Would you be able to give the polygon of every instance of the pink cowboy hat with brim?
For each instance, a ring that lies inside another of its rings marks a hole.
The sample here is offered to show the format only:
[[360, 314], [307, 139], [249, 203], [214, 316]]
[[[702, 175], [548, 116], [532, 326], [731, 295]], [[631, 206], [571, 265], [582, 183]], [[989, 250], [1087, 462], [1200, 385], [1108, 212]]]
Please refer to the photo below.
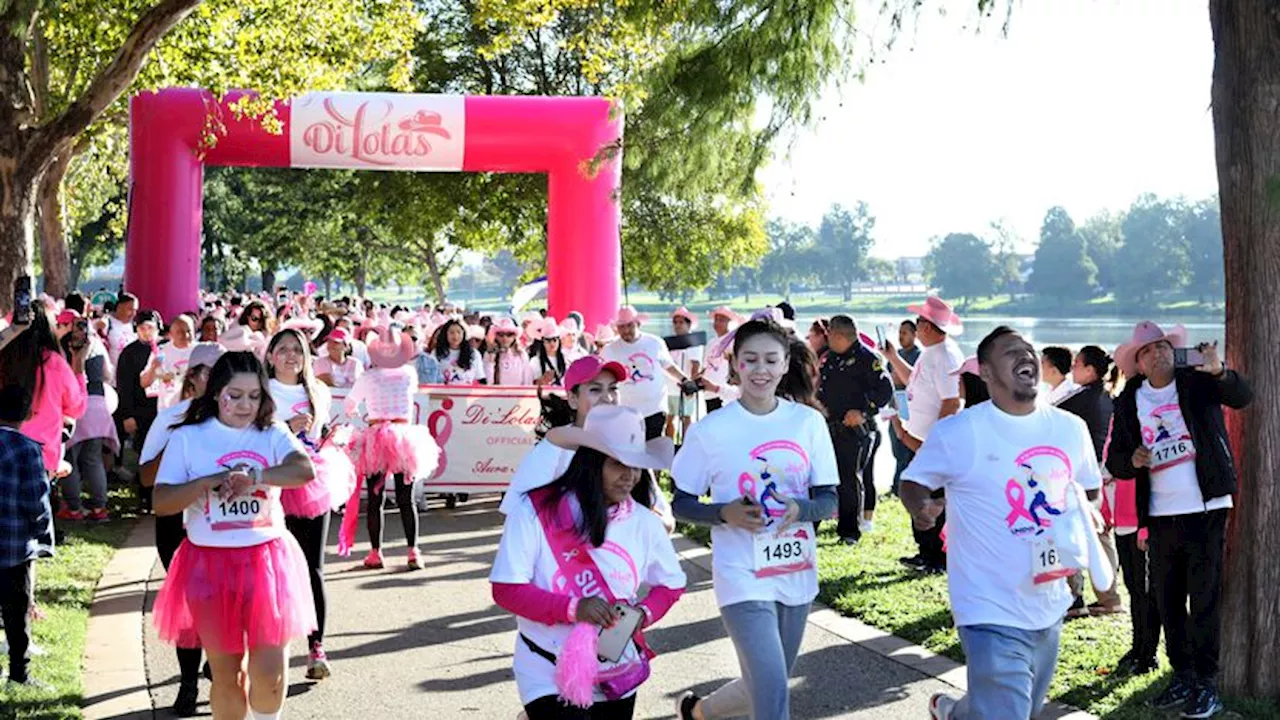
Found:
[[917, 305], [909, 305], [906, 310], [928, 320], [948, 335], [957, 335], [962, 333], [963, 325], [960, 318], [953, 310], [949, 304], [936, 296], [928, 296], [923, 304]]
[[682, 318], [688, 321], [691, 327], [696, 325], [696, 318], [693, 313], [683, 306], [681, 306], [674, 311], [671, 316], [673, 320], [677, 318]]
[[708, 313], [708, 317], [714, 320], [717, 317], [725, 317], [732, 323], [740, 323], [744, 320], [742, 316], [727, 306], [719, 306]]
[[638, 312], [634, 306], [627, 305], [620, 308], [612, 324], [614, 328], [621, 325], [632, 324], [643, 325], [648, 319], [648, 315]]
[[316, 319], [295, 318], [288, 321], [281, 326], [278, 330], [292, 330], [300, 332], [309, 340], [314, 340], [324, 328], [323, 321]]
[[1142, 349], [1152, 344], [1162, 341], [1168, 341], [1173, 347], [1182, 347], [1186, 346], [1188, 336], [1185, 328], [1182, 324], [1175, 325], [1167, 331], [1152, 321], [1142, 321], [1135, 325], [1130, 342], [1119, 345], [1114, 354], [1114, 361], [1127, 378], [1137, 375], [1137, 356]]
[[510, 317], [502, 317], [495, 320], [491, 325], [488, 332], [488, 342], [495, 342], [497, 334], [509, 334], [515, 336], [520, 335], [520, 329]]
[[576, 319], [570, 316], [560, 323], [560, 327], [562, 335], [570, 335], [577, 336], [582, 334], [581, 327]]
[[467, 325], [467, 340], [484, 340], [486, 337], [486, 331], [481, 325]]
[[400, 367], [412, 362], [417, 354], [416, 346], [411, 336], [404, 332], [399, 332], [399, 342], [395, 342], [395, 334], [388, 325], [377, 327], [378, 337], [368, 342], [368, 352], [371, 365], [376, 368], [391, 369]]
[[646, 441], [644, 416], [636, 408], [614, 405], [597, 405], [590, 410], [582, 428], [567, 426], [554, 429], [553, 443], [567, 449], [576, 450], [583, 447], [594, 449], [632, 468], [661, 469], [670, 468], [674, 455], [674, 444], [670, 438], [663, 437]]
[[593, 344], [598, 344], [602, 345], [610, 343], [618, 339], [618, 337], [612, 326], [608, 324], [602, 324], [597, 326], [596, 332], [593, 337]]
[[560, 338], [563, 334], [560, 326], [555, 319], [551, 317], [546, 318], [533, 324], [529, 329], [529, 333], [532, 338], [538, 340], [542, 340], [550, 338]]

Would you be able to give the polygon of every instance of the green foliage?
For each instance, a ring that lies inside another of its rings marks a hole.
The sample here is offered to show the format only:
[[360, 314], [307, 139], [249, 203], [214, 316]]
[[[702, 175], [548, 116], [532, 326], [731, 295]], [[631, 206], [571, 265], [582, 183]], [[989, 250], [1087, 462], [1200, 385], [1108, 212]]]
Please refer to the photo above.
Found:
[[972, 234], [964, 233], [952, 233], [939, 240], [935, 239], [925, 259], [925, 272], [932, 286], [937, 288], [944, 297], [960, 299], [962, 306], [969, 299], [990, 294], [998, 276], [995, 258], [990, 243]]
[[865, 279], [868, 252], [874, 244], [872, 236], [875, 220], [865, 202], [859, 201], [851, 211], [838, 204], [832, 207], [824, 216], [817, 235], [818, 274], [828, 285], [840, 288], [846, 301], [851, 298], [853, 283]]
[[1184, 204], [1179, 200], [1162, 200], [1149, 193], [1140, 197], [1131, 207], [1121, 225], [1123, 243], [1116, 255], [1116, 266], [1123, 269], [1123, 277], [1119, 278], [1116, 287], [1116, 294], [1124, 303], [1149, 304], [1157, 293], [1176, 290], [1184, 287], [1191, 276], [1190, 260], [1183, 225]]
[[1097, 284], [1103, 291], [1112, 291], [1123, 275], [1119, 270], [1116, 260], [1123, 239], [1121, 227], [1121, 216], [1114, 213], [1104, 211], [1090, 218], [1077, 231], [1084, 240], [1088, 255], [1097, 269]]
[[1065, 209], [1055, 206], [1047, 212], [1041, 230], [1040, 242], [1036, 252], [1029, 288], [1032, 292], [1051, 296], [1062, 302], [1068, 300], [1079, 301], [1091, 297], [1098, 270], [1088, 254], [1085, 241], [1077, 231], [1073, 221]]
[[1207, 297], [1222, 297], [1224, 290], [1224, 262], [1222, 228], [1218, 203], [1213, 199], [1200, 201], [1186, 208], [1182, 221], [1182, 232], [1187, 244], [1187, 251], [1192, 271], [1191, 280], [1187, 287], [1203, 299]]

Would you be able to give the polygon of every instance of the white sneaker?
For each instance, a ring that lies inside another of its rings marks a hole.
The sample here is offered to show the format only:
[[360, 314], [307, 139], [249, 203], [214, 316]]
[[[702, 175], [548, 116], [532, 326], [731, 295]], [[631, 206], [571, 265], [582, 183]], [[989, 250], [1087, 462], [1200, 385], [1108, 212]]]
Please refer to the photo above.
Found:
[[31, 657], [41, 657], [47, 655], [47, 651], [42, 647], [33, 642], [28, 645], [28, 655]]
[[871, 534], [874, 530], [874, 522], [871, 520], [864, 520], [859, 520], [859, 528], [862, 534]]
[[930, 716], [931, 720], [947, 720], [951, 717], [951, 713], [958, 702], [958, 699], [943, 693], [937, 693], [932, 696], [929, 703]]

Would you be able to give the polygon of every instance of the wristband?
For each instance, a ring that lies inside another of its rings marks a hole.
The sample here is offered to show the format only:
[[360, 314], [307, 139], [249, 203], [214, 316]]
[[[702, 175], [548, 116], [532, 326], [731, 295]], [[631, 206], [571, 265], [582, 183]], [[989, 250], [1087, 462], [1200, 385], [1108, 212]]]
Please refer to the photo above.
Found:
[[567, 619], [570, 624], [576, 622], [576, 612], [581, 598], [575, 597], [571, 597], [569, 601], [567, 612]]

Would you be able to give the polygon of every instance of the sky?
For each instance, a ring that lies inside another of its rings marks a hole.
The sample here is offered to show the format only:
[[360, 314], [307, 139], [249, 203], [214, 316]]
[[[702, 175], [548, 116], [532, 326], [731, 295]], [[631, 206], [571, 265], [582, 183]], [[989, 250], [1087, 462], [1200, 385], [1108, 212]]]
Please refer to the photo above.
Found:
[[[1002, 9], [975, 33], [973, 0], [936, 0], [951, 11], [945, 16], [925, 10], [916, 26], [866, 69], [865, 80], [823, 93], [814, 124], [787, 137], [776, 160], [758, 176], [769, 198], [771, 215], [816, 225], [830, 204], [866, 201], [876, 219], [874, 255], [889, 258], [925, 254], [930, 238], [952, 232], [984, 233], [999, 218], [1026, 240], [1034, 241], [1047, 208], [1062, 204], [1078, 223], [1100, 210], [1124, 210], [1143, 192], [1199, 198], [1213, 196], [1217, 187], [1209, 95], [1214, 49], [1204, 0], [1018, 0], [1007, 36], [1001, 36]], [[874, 12], [859, 18], [869, 38], [884, 38]]]

